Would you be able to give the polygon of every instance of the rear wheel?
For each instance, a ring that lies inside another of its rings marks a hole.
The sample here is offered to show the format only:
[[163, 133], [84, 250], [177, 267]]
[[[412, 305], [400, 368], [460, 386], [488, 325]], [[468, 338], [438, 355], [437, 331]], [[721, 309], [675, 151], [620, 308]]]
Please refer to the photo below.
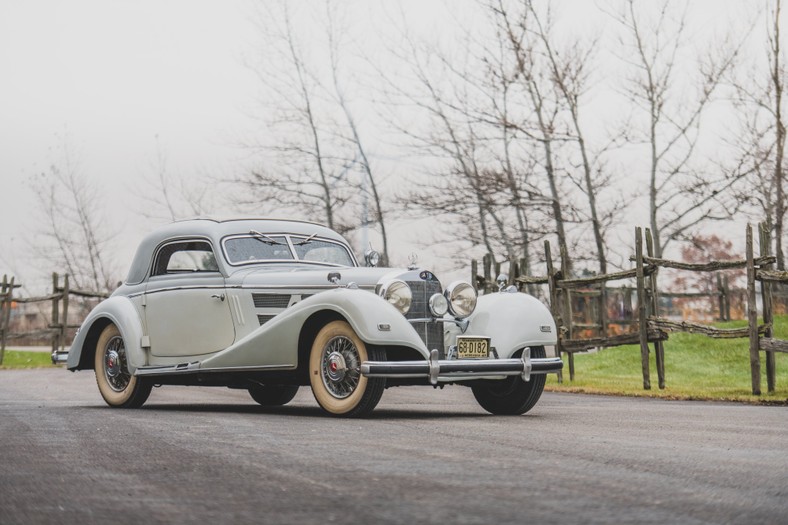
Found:
[[[492, 381], [486, 381], [472, 387], [473, 394], [479, 404], [490, 413], [498, 415], [520, 415], [530, 410], [540, 398], [543, 391], [546, 379], [546, 374], [531, 375], [530, 381], [523, 381], [520, 376], [512, 376], [502, 380]], [[531, 356], [535, 358], [545, 358], [546, 354], [544, 347], [532, 347]]]
[[102, 331], [96, 346], [94, 365], [97, 384], [101, 395], [109, 406], [119, 408], [140, 408], [150, 395], [153, 384], [148, 380], [131, 375], [128, 364], [128, 358], [123, 339], [116, 325], [110, 324]]
[[279, 406], [284, 405], [291, 401], [295, 396], [299, 387], [290, 385], [258, 385], [248, 389], [252, 399], [262, 406]]
[[312, 392], [320, 407], [331, 415], [350, 417], [362, 417], [370, 413], [378, 403], [385, 388], [385, 378], [368, 378], [361, 375], [360, 366], [363, 361], [371, 360], [378, 361], [385, 360], [385, 352], [381, 349], [372, 347], [368, 348], [358, 337], [350, 325], [344, 321], [333, 321], [322, 328], [316, 336], [311, 349], [309, 364], [309, 373]]

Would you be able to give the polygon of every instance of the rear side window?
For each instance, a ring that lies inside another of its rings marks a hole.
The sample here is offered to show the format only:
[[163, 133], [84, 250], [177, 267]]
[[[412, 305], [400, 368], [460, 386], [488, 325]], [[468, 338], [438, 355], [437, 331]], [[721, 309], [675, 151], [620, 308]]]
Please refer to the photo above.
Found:
[[218, 265], [210, 243], [203, 241], [185, 241], [169, 243], [161, 247], [156, 254], [152, 275], [163, 275], [202, 272], [219, 272]]

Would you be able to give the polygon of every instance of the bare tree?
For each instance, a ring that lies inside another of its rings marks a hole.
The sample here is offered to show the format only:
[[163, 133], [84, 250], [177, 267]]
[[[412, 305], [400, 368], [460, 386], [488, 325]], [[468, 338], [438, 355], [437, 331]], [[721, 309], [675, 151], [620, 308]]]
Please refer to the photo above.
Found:
[[735, 104], [741, 118], [741, 129], [737, 130], [736, 145], [740, 148], [738, 163], [747, 167], [748, 183], [739, 196], [754, 205], [759, 216], [774, 228], [775, 250], [778, 268], [785, 269], [784, 226], [786, 207], [785, 172], [784, 167], [786, 132], [783, 95], [785, 88], [786, 71], [780, 37], [781, 0], [775, 0], [766, 18], [766, 37], [767, 43], [765, 56], [767, 67], [766, 72], [757, 66], [743, 71], [739, 78], [734, 78]]
[[582, 98], [585, 94], [589, 83], [588, 69], [592, 67], [592, 56], [599, 42], [593, 41], [584, 44], [575, 39], [559, 53], [553, 40], [551, 22], [549, 18], [543, 22], [532, 1], [528, 1], [528, 10], [533, 20], [534, 30], [539, 38], [550, 69], [552, 82], [562, 97], [569, 116], [572, 138], [576, 141], [580, 156], [580, 165], [581, 177], [570, 176], [577, 186], [584, 194], [588, 203], [590, 222], [595, 244], [599, 273], [603, 274], [607, 273], [607, 260], [604, 236], [606, 224], [611, 220], [613, 212], [616, 208], [614, 203], [605, 214], [599, 208], [597, 201], [599, 192], [610, 184], [611, 176], [604, 172], [604, 166], [600, 158], [607, 148], [596, 154], [591, 152], [585, 128], [581, 122]]
[[351, 168], [344, 160], [348, 155], [340, 153], [335, 134], [336, 124], [329, 111], [319, 111], [320, 102], [325, 101], [325, 89], [318, 73], [310, 69], [291, 20], [289, 3], [284, 2], [278, 7], [269, 4], [262, 17], [264, 21], [261, 29], [266, 39], [260, 63], [253, 68], [268, 91], [264, 93], [266, 108], [264, 119], [273, 136], [273, 142], [252, 144], [273, 157], [269, 165], [260, 167], [241, 177], [237, 180], [253, 198], [241, 199], [247, 204], [259, 206], [261, 199], [268, 208], [283, 209], [305, 214], [308, 218], [320, 220], [333, 229], [343, 232], [351, 228], [348, 221], [342, 220], [340, 212], [350, 198], [348, 174]]
[[[357, 154], [355, 159], [362, 172], [362, 181], [359, 185], [365, 199], [371, 194], [375, 211], [373, 223], [377, 223], [380, 227], [383, 246], [383, 251], [381, 255], [381, 262], [384, 266], [388, 264], [389, 256], [388, 236], [386, 230], [383, 201], [379, 188], [377, 172], [373, 170], [372, 163], [365, 144], [361, 137], [358, 125], [346, 96], [346, 91], [341, 80], [343, 76], [340, 67], [340, 37], [343, 28], [336, 26], [335, 13], [332, 2], [326, 1], [327, 36], [329, 48], [333, 85], [337, 102], [343, 114], [350, 135], [347, 140], [355, 147]], [[366, 215], [363, 220], [368, 221]]]
[[769, 39], [769, 50], [771, 62], [771, 83], [773, 91], [772, 103], [775, 135], [775, 158], [773, 170], [773, 178], [775, 190], [775, 229], [776, 251], [779, 269], [785, 269], [785, 257], [782, 244], [786, 209], [784, 184], [786, 179], [783, 167], [786, 136], [786, 127], [782, 111], [783, 95], [785, 84], [785, 69], [780, 48], [780, 26], [781, 0], [775, 0], [775, 7], [772, 15], [773, 19], [773, 27]]
[[537, 47], [544, 42], [538, 31], [538, 21], [531, 19], [535, 12], [530, 0], [524, 0], [518, 5], [498, 0], [488, 6], [493, 12], [500, 31], [514, 60], [515, 79], [522, 87], [525, 100], [533, 115], [527, 121], [506, 123], [517, 128], [529, 139], [535, 142], [542, 150], [539, 163], [548, 186], [556, 235], [561, 255], [567, 258], [565, 265], [571, 273], [572, 267], [567, 230], [567, 213], [575, 211], [560, 186], [560, 170], [558, 166], [558, 148], [568, 139], [567, 134], [559, 130], [560, 114], [565, 109], [563, 97], [557, 94], [553, 88], [552, 82], [554, 75], [551, 64], [540, 60], [543, 51]]
[[638, 11], [644, 5], [628, 0], [625, 9], [615, 17], [625, 30], [621, 46], [630, 52], [624, 58], [631, 72], [626, 91], [627, 97], [644, 116], [644, 124], [640, 130], [633, 130], [635, 142], [641, 140], [649, 147], [648, 178], [647, 191], [651, 231], [654, 236], [655, 255], [661, 257], [666, 246], [673, 240], [686, 238], [694, 227], [706, 221], [730, 219], [740, 206], [730, 190], [742, 173], [710, 173], [698, 168], [696, 163], [698, 142], [701, 136], [702, 118], [723, 78], [732, 66], [739, 50], [728, 45], [716, 46], [721, 50], [699, 61], [697, 68], [697, 95], [692, 99], [688, 84], [681, 82], [682, 75], [677, 66], [677, 56], [686, 54], [685, 32], [687, 11], [677, 12], [664, 0], [653, 13], [642, 14]]
[[221, 183], [217, 181], [201, 181], [194, 177], [184, 177], [172, 171], [170, 167], [169, 158], [157, 135], [155, 139], [156, 146], [154, 158], [149, 162], [148, 173], [142, 176], [143, 184], [136, 183], [131, 191], [138, 197], [143, 204], [141, 208], [141, 214], [151, 219], [163, 219], [173, 221], [191, 217], [197, 217], [206, 214], [211, 207], [216, 188]]
[[38, 200], [41, 214], [46, 224], [36, 237], [34, 250], [41, 259], [56, 267], [63, 268], [69, 275], [73, 286], [80, 289], [101, 292], [110, 292], [118, 281], [107, 251], [112, 235], [103, 216], [105, 205], [96, 189], [86, 178], [66, 139], [64, 139], [59, 158], [44, 172], [35, 177], [32, 184]]
[[[492, 197], [495, 192], [488, 176], [480, 162], [480, 122], [474, 117], [468, 92], [471, 77], [468, 71], [458, 72], [461, 66], [453, 64], [436, 50], [428, 48], [408, 35], [403, 35], [404, 46], [397, 50], [391, 50], [410, 71], [412, 76], [408, 85], [388, 76], [385, 71], [377, 71], [391, 92], [389, 103], [391, 108], [408, 107], [411, 112], [426, 116], [426, 126], [415, 126], [410, 119], [406, 124], [391, 118], [391, 125], [411, 141], [411, 147], [423, 154], [447, 161], [429, 173], [404, 194], [400, 201], [405, 211], [413, 215], [429, 217], [450, 217], [463, 226], [466, 239], [473, 245], [483, 245], [487, 253], [495, 254], [499, 248], [510, 251], [506, 255], [514, 256], [513, 243], [508, 242], [504, 222], [499, 216]], [[502, 233], [500, 237], [493, 233], [497, 229]], [[503, 237], [504, 242], [495, 242]]]

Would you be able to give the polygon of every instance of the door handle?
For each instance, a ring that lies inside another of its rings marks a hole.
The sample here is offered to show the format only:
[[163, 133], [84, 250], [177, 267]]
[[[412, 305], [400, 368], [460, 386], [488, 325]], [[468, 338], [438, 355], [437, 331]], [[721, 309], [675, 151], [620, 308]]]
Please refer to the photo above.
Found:
[[212, 298], [219, 299], [220, 301], [224, 301], [225, 299], [225, 294], [215, 294], [211, 295]]

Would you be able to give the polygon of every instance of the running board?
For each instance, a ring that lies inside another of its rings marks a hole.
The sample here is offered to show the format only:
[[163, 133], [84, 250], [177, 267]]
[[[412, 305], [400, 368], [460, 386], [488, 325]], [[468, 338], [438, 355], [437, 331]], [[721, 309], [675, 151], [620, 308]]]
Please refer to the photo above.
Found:
[[134, 374], [136, 376], [149, 376], [166, 375], [183, 374], [196, 373], [200, 371], [200, 361], [193, 361], [195, 362], [176, 364], [177, 365], [155, 366], [141, 367], [137, 368]]

